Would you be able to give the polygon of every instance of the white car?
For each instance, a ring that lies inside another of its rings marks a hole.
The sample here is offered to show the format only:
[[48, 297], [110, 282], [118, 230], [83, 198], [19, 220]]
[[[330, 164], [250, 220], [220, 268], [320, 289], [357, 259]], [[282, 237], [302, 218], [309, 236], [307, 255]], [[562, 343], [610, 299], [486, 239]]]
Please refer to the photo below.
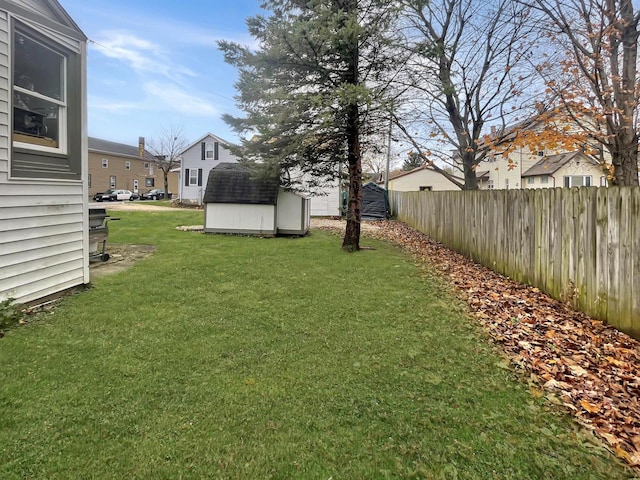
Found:
[[138, 194], [133, 194], [130, 190], [116, 189], [110, 189], [103, 193], [97, 193], [94, 197], [94, 201], [99, 201], [97, 202], [106, 201], [132, 200], [138, 198]]

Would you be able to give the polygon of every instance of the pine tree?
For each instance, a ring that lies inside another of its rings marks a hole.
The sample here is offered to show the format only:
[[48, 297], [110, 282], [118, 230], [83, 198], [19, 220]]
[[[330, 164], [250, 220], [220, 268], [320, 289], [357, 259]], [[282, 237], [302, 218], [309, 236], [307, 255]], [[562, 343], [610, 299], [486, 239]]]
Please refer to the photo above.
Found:
[[227, 62], [237, 67], [239, 72], [237, 104], [244, 113], [243, 117], [224, 116], [225, 121], [244, 138], [237, 153], [246, 161], [251, 162], [268, 174], [281, 176], [283, 182], [296, 183], [295, 171], [318, 180], [334, 179], [346, 165], [349, 177], [349, 200], [346, 229], [342, 247], [348, 251], [359, 250], [362, 191], [362, 154], [368, 134], [382, 128], [378, 122], [387, 123], [386, 107], [387, 87], [385, 74], [396, 66], [387, 35], [396, 9], [385, 0], [266, 0], [263, 5], [270, 15], [252, 17], [247, 20], [248, 30], [260, 46], [255, 50], [223, 40], [219, 45]]

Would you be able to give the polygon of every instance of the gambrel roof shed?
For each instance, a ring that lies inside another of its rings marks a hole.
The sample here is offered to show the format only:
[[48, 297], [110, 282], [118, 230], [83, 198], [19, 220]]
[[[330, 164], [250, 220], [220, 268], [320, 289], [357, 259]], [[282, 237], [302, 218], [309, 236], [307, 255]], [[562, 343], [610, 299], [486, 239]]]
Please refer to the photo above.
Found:
[[204, 203], [225, 203], [267, 205], [275, 205], [278, 197], [279, 178], [255, 178], [247, 166], [236, 163], [221, 163], [210, 171], [204, 198]]

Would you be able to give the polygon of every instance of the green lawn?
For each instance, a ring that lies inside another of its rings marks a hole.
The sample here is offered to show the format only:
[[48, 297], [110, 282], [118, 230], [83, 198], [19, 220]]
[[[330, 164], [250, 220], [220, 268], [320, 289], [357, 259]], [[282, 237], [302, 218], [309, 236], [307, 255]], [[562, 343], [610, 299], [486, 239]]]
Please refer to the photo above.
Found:
[[563, 415], [548, 410], [507, 368], [444, 285], [395, 248], [373, 240], [363, 242], [376, 248], [353, 254], [342, 253], [338, 236], [316, 230], [307, 238], [266, 239], [209, 235], [175, 231], [176, 224], [202, 224], [202, 211], [148, 213], [116, 212], [123, 219], [110, 225], [110, 242], [158, 245], [157, 253], [126, 271], [96, 280], [92, 289], [65, 299], [55, 310], [0, 338], [0, 478], [5, 479], [347, 479], [409, 478], [446, 479], [577, 479], [632, 478], [632, 474]]

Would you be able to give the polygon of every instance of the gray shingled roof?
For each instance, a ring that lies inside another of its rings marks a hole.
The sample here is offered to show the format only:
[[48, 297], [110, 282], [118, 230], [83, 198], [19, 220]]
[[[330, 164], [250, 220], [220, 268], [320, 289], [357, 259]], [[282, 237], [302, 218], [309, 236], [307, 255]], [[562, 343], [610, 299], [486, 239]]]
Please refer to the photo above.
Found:
[[567, 163], [574, 159], [587, 161], [585, 162], [593, 163], [593, 161], [580, 151], [574, 151], [545, 157], [536, 163], [521, 175], [523, 177], [546, 175], [550, 175], [554, 173]]
[[[89, 151], [93, 151], [117, 155], [139, 158], [139, 153], [138, 146], [132, 146], [114, 142], [100, 139], [93, 137], [88, 137], [88, 147]], [[154, 156], [145, 149], [145, 159], [154, 160]]]
[[204, 197], [204, 203], [226, 203], [276, 205], [279, 187], [279, 178], [267, 179], [252, 177], [250, 169], [244, 165], [236, 163], [222, 163], [210, 170]]

